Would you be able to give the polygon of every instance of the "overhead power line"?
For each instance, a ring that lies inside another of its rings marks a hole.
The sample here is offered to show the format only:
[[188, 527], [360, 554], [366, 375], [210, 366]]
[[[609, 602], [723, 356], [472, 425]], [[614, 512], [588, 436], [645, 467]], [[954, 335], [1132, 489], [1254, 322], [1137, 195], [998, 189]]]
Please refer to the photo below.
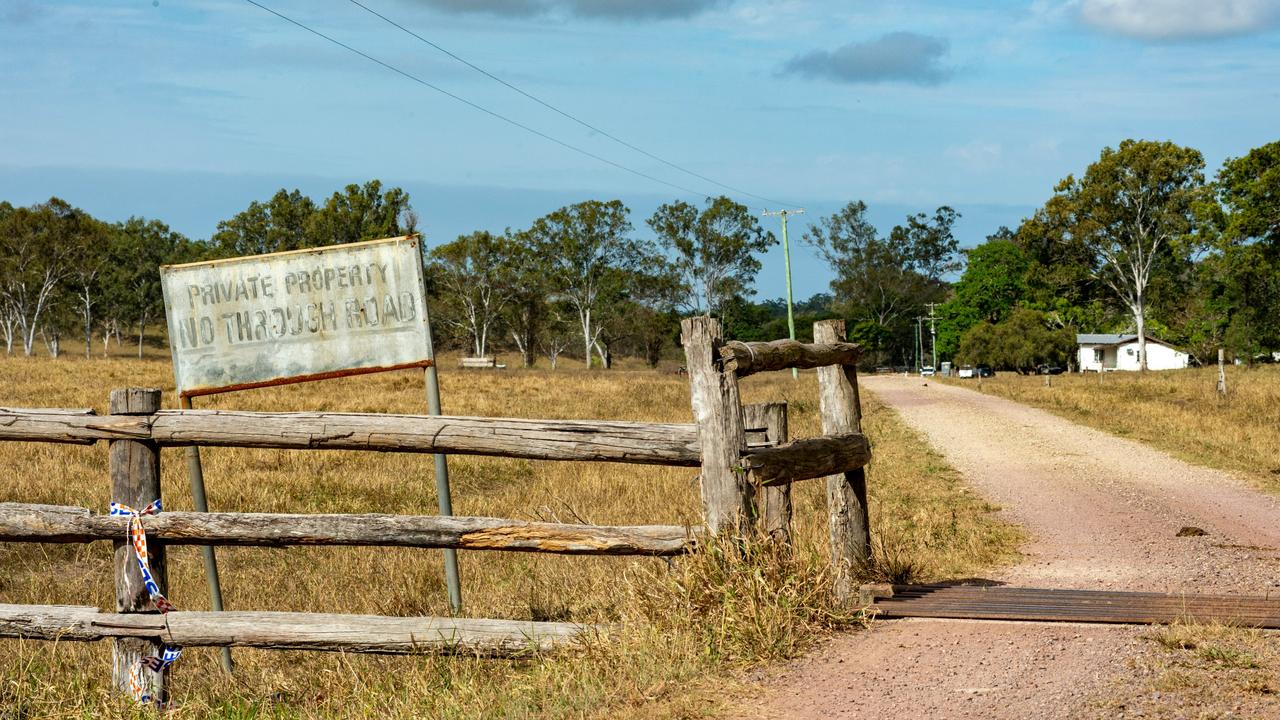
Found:
[[588, 122], [534, 95], [445, 48], [366, 5], [358, 0], [347, 0], [352, 4], [377, 17], [385, 22], [460, 63], [544, 107], [620, 145], [676, 170], [703, 181], [745, 196], [776, 205], [799, 207], [794, 204], [764, 197], [718, 181], [712, 178], [688, 169], [635, 145]]
[[478, 104], [435, 85], [409, 72], [375, 57], [273, 9], [255, 0], [244, 0], [259, 8], [306, 31], [395, 73], [481, 112], [567, 149], [631, 174], [681, 191], [695, 197], [707, 197], [708, 193], [703, 193], [631, 168], [555, 137]]

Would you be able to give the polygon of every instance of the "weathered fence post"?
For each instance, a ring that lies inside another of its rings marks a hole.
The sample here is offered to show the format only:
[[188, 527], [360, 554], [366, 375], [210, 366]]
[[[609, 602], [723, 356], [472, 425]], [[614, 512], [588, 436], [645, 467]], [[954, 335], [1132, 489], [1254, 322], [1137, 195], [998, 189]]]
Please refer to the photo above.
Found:
[[747, 529], [754, 512], [754, 492], [742, 464], [741, 455], [746, 446], [743, 419], [736, 373], [721, 371], [718, 348], [724, 343], [720, 321], [704, 316], [682, 320], [682, 342], [686, 356], [686, 367], [689, 374], [692, 407], [702, 456], [700, 482], [706, 524], [711, 533], [719, 533], [727, 529]]
[[[791, 540], [792, 505], [790, 484], [757, 489], [757, 507], [762, 529], [769, 537], [778, 542], [789, 545]], [[788, 440], [787, 403], [760, 403], [743, 406], [744, 427], [765, 430], [767, 440], [776, 445], [784, 444]]]
[[1225, 367], [1224, 348], [1218, 348], [1218, 366], [1217, 391], [1219, 395], [1225, 397], [1227, 393], [1227, 387], [1225, 373]]
[[[839, 598], [847, 600], [856, 596], [853, 578], [856, 567], [870, 559], [870, 539], [865, 470], [860, 469], [826, 478], [832, 558], [836, 573], [836, 591]], [[818, 367], [819, 398], [824, 435], [861, 432], [861, 413], [858, 392], [856, 367], [851, 365]], [[845, 325], [843, 320], [828, 320], [814, 323], [814, 340], [819, 343], [845, 341]]]
[[[151, 441], [131, 440], [112, 440], [109, 444], [109, 463], [112, 486], [112, 500], [140, 510], [160, 497], [159, 447]], [[114, 570], [117, 612], [124, 613], [154, 611], [131, 545], [124, 538], [114, 543]], [[130, 672], [144, 656], [161, 656], [162, 646], [150, 640], [135, 638], [118, 638], [113, 641], [112, 679], [114, 686], [130, 695]], [[112, 415], [152, 415], [160, 409], [161, 391], [155, 388], [122, 388], [111, 391], [109, 408]], [[149, 561], [153, 576], [162, 593], [166, 590], [165, 550], [162, 543], [153, 541], [148, 544]], [[139, 673], [145, 693], [161, 704], [166, 700], [163, 674], [146, 670]]]

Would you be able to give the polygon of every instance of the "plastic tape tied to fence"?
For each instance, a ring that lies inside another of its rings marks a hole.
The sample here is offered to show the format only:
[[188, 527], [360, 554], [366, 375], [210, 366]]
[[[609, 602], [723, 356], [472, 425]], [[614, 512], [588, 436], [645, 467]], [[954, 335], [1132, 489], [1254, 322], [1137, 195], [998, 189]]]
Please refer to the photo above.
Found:
[[[176, 609], [163, 594], [154, 578], [150, 565], [142, 516], [161, 513], [161, 501], [157, 499], [141, 510], [116, 502], [110, 503], [110, 516], [129, 516], [127, 539], [132, 546], [139, 569], [149, 596], [158, 611], [164, 614]], [[152, 702], [152, 698], [142, 682], [141, 673], [144, 668], [160, 674], [180, 657], [181, 649], [177, 647], [165, 646], [160, 656], [145, 656], [130, 669], [130, 687], [135, 700], [144, 703]]]

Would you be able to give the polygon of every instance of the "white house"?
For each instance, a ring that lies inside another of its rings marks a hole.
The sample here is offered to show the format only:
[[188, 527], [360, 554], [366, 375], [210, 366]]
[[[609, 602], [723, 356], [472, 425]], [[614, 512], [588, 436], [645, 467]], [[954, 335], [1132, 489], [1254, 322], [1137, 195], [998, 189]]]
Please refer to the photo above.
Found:
[[[1078, 334], [1078, 365], [1081, 372], [1092, 371], [1097, 372], [1118, 370], [1139, 371], [1139, 357], [1137, 336], [1132, 334]], [[1147, 335], [1146, 342], [1148, 370], [1159, 370], [1187, 368], [1190, 356], [1159, 340]]]

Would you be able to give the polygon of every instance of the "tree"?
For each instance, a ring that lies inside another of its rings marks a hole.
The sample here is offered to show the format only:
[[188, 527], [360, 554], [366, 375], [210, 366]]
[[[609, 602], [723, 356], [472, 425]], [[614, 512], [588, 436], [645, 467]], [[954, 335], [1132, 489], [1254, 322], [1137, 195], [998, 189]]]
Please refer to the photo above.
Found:
[[[543, 342], [543, 329], [551, 313], [549, 298], [551, 291], [548, 277], [550, 273], [548, 261], [536, 248], [527, 231], [512, 233], [509, 247], [511, 254], [511, 297], [504, 307], [502, 317], [512, 339], [521, 355], [523, 367], [530, 368], [534, 365], [539, 344]], [[551, 358], [554, 367], [555, 359], [565, 348], [558, 340], [554, 345], [559, 348]]]
[[137, 328], [137, 356], [142, 357], [146, 325], [163, 313], [163, 299], [159, 271], [159, 265], [185, 262], [197, 258], [201, 247], [159, 221], [136, 217], [132, 217], [114, 227], [108, 249], [106, 284], [111, 294], [111, 301], [121, 317]]
[[413, 232], [417, 217], [412, 212], [409, 195], [398, 187], [382, 192], [382, 183], [374, 178], [363, 185], [349, 184], [340, 192], [335, 192], [307, 221], [307, 238], [313, 246], [351, 243], [365, 240], [397, 236]]
[[551, 302], [547, 304], [545, 321], [538, 326], [537, 344], [547, 356], [552, 370], [557, 369], [559, 356], [567, 350], [575, 333], [576, 318], [570, 316], [576, 315], [576, 310], [564, 302]]
[[4, 323], [8, 348], [12, 353], [12, 342], [15, 329], [21, 339], [25, 356], [31, 356], [34, 351], [34, 341], [63, 281], [71, 274], [78, 260], [78, 253], [86, 244], [85, 233], [90, 232], [95, 222], [91, 217], [58, 198], [52, 198], [47, 202], [29, 207], [11, 208], [0, 216], [0, 299], [3, 303]]
[[[1182, 291], [1182, 303], [1171, 312], [1167, 318], [1176, 334], [1172, 339], [1197, 362], [1203, 364], [1215, 361], [1217, 350], [1224, 347], [1239, 355], [1251, 358], [1257, 346], [1251, 342], [1235, 343], [1248, 338], [1256, 339], [1257, 334], [1251, 323], [1254, 319], [1248, 312], [1249, 304], [1238, 305], [1241, 298], [1236, 297], [1239, 281], [1250, 269], [1234, 266], [1235, 257], [1233, 253], [1220, 253], [1205, 257], [1195, 265], [1190, 276], [1180, 283]], [[1228, 342], [1229, 337], [1237, 342]]]
[[692, 204], [677, 201], [660, 206], [647, 222], [657, 235], [661, 245], [674, 254], [675, 269], [681, 282], [681, 302], [684, 308], [696, 314], [720, 312], [726, 300], [736, 296], [754, 295], [753, 283], [762, 265], [755, 255], [778, 243], [772, 234], [763, 230], [748, 208], [723, 196], [707, 200], [707, 207], [700, 212]]
[[1216, 180], [1216, 189], [1226, 212], [1228, 221], [1223, 234], [1226, 239], [1235, 243], [1260, 242], [1273, 252], [1280, 252], [1280, 140], [1252, 150], [1243, 157], [1226, 159]]
[[316, 211], [315, 204], [298, 190], [288, 191], [282, 188], [267, 202], [252, 201], [247, 209], [227, 220], [219, 222], [211, 241], [219, 257], [231, 257], [262, 254], [306, 248], [312, 245], [308, 233], [308, 225]]
[[604, 364], [608, 364], [608, 355], [601, 343], [601, 336], [605, 329], [602, 317], [612, 303], [625, 295], [630, 270], [653, 261], [654, 254], [649, 244], [627, 237], [632, 228], [627, 218], [629, 211], [619, 200], [605, 201], [590, 200], [564, 207], [538, 219], [528, 233], [537, 251], [548, 263], [548, 278], [555, 297], [563, 300], [574, 309], [581, 332], [586, 366], [591, 368], [593, 351], [597, 352]]
[[1110, 289], [1101, 283], [1094, 271], [1094, 253], [1081, 238], [1074, 237], [1066, 230], [1071, 218], [1051, 215], [1042, 207], [1021, 224], [1013, 236], [1013, 241], [1019, 246], [1029, 263], [1026, 279], [1026, 291], [1023, 302], [1025, 306], [1046, 312], [1052, 321], [1063, 326], [1071, 325], [1082, 328], [1099, 329], [1115, 325], [1116, 315]]
[[[13, 341], [18, 330], [18, 315], [5, 290], [8, 286], [10, 281], [9, 275], [14, 271], [7, 257], [0, 257], [0, 330], [4, 335], [7, 354], [12, 355]], [[16, 209], [6, 201], [0, 201], [0, 230], [9, 227], [10, 219]], [[7, 248], [7, 243], [0, 238], [0, 248]]]
[[949, 207], [939, 207], [931, 218], [922, 213], [907, 217], [907, 224], [894, 227], [887, 236], [881, 238], [866, 217], [867, 206], [860, 201], [851, 203], [807, 230], [804, 237], [832, 267], [836, 276], [831, 285], [838, 306], [865, 331], [861, 339], [873, 339], [877, 344], [867, 346], [882, 355], [894, 350], [905, 352], [911, 329], [908, 320], [921, 311], [924, 303], [941, 300], [948, 289], [943, 276], [959, 268], [958, 245], [951, 228], [959, 215]]
[[477, 231], [435, 248], [429, 254], [431, 261], [428, 269], [440, 294], [444, 320], [460, 329], [469, 336], [475, 357], [485, 357], [490, 337], [504, 308], [513, 298], [513, 241], [508, 235], [495, 235], [487, 231]]
[[77, 239], [77, 246], [74, 251], [77, 258], [68, 276], [66, 283], [74, 298], [77, 318], [82, 331], [86, 359], [91, 358], [95, 312], [101, 302], [103, 287], [102, 279], [107, 267], [108, 257], [107, 251], [110, 235], [109, 226], [100, 221], [88, 219]]
[[1252, 150], [1243, 157], [1227, 159], [1219, 172], [1215, 185], [1223, 209], [1218, 220], [1221, 231], [1216, 255], [1207, 260], [1225, 270], [1217, 275], [1216, 294], [1224, 298], [1216, 306], [1225, 317], [1230, 345], [1237, 353], [1251, 358], [1262, 351], [1280, 346], [1280, 140]]
[[373, 179], [363, 185], [351, 184], [331, 195], [321, 207], [300, 191], [280, 189], [266, 202], [252, 201], [247, 209], [220, 223], [210, 242], [218, 257], [253, 255], [354, 242], [413, 233], [417, 222], [407, 193], [398, 187], [383, 192], [381, 181]]
[[673, 264], [655, 256], [652, 263], [642, 269], [632, 271], [628, 285], [630, 289], [625, 300], [619, 303], [613, 315], [613, 322], [607, 324], [624, 342], [652, 368], [660, 362], [664, 348], [679, 335], [679, 316], [676, 311], [683, 289], [680, 277]]
[[1140, 368], [1146, 369], [1147, 312], [1151, 301], [1147, 290], [1156, 274], [1188, 261], [1196, 242], [1202, 207], [1212, 199], [1203, 177], [1204, 160], [1198, 151], [1168, 142], [1124, 140], [1117, 149], [1104, 148], [1098, 161], [1090, 165], [1080, 180], [1068, 175], [1055, 189], [1055, 194], [1046, 204], [1043, 212], [1064, 230], [1066, 243], [1078, 243], [1091, 254], [1093, 273], [1123, 302], [1133, 318], [1138, 338]]
[[1039, 364], [1065, 364], [1075, 346], [1075, 332], [1069, 328], [1055, 328], [1044, 313], [1026, 308], [1018, 308], [1007, 319], [998, 323], [983, 321], [968, 330], [963, 337], [957, 357], [958, 361], [973, 364], [985, 363], [997, 368], [1012, 369], [1022, 374], [1032, 373]]
[[938, 326], [938, 353], [949, 358], [958, 349], [960, 337], [971, 327], [982, 321], [995, 323], [1005, 319], [1024, 298], [1027, 291], [1027, 273], [1031, 264], [1023, 251], [1012, 239], [1014, 233], [1003, 227], [981, 244], [966, 251], [966, 269], [953, 287], [953, 296], [937, 310], [941, 321]]

